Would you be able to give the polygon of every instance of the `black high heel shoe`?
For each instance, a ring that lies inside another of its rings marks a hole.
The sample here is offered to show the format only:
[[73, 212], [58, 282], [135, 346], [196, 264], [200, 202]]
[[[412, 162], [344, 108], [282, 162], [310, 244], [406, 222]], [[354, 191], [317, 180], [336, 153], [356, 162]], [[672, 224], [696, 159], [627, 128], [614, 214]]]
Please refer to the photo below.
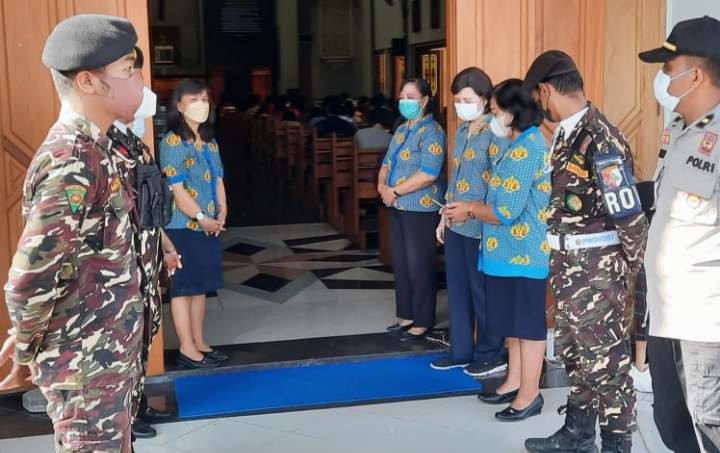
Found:
[[515, 422], [522, 421], [530, 417], [535, 416], [540, 414], [544, 405], [544, 399], [540, 393], [527, 407], [521, 410], [514, 409], [511, 405], [502, 411], [495, 414], [495, 418], [501, 421], [508, 422]]
[[519, 390], [515, 390], [510, 392], [502, 394], [498, 394], [496, 391], [490, 392], [481, 393], [477, 395], [480, 400], [488, 404], [498, 405], [511, 403], [517, 396]]

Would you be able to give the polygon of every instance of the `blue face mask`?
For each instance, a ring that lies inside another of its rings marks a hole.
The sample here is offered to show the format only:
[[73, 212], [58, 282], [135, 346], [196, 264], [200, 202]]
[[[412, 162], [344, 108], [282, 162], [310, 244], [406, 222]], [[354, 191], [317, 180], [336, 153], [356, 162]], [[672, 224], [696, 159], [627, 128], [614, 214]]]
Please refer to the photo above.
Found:
[[399, 110], [401, 115], [408, 120], [414, 120], [419, 116], [422, 111], [419, 100], [409, 99], [401, 99], [399, 102]]

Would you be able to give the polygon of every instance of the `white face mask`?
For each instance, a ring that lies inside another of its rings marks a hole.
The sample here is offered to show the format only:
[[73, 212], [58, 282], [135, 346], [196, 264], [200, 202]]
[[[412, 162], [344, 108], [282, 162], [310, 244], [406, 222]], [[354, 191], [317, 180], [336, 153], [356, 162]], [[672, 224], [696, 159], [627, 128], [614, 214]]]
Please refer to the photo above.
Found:
[[157, 100], [157, 96], [152, 90], [147, 87], [143, 87], [143, 96], [142, 101], [138, 109], [135, 114], [135, 120], [143, 119], [154, 116], [156, 114]]
[[507, 138], [510, 134], [510, 127], [505, 124], [505, 116], [504, 115], [500, 116], [495, 116], [491, 119], [490, 124], [491, 131], [497, 136], [503, 138]]
[[195, 101], [188, 105], [183, 113], [184, 116], [193, 121], [197, 123], [201, 124], [206, 122], [209, 116], [209, 111], [210, 109], [209, 102], [205, 101]]
[[485, 104], [482, 100], [480, 103], [460, 103], [456, 102], [454, 105], [458, 116], [461, 120], [466, 121], [473, 121], [481, 117], [484, 110]]
[[674, 96], [669, 93], [668, 90], [671, 83], [674, 79], [689, 73], [696, 68], [692, 67], [673, 76], [667, 74], [660, 69], [657, 73], [653, 84], [654, 94], [659, 104], [668, 109], [674, 111], [681, 99], [693, 90], [694, 90], [694, 87], [688, 90], [680, 96]]

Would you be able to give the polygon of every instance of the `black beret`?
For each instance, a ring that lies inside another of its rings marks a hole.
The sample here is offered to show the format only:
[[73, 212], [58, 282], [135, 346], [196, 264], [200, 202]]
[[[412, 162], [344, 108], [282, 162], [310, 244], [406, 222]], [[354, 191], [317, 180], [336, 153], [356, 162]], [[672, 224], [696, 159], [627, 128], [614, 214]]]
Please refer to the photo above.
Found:
[[42, 56], [42, 62], [46, 67], [59, 71], [70, 71], [100, 68], [113, 62], [133, 51], [137, 42], [137, 34], [132, 24], [124, 18], [106, 15], [90, 14], [83, 14], [74, 16], [64, 20], [55, 27], [46, 41]]
[[540, 83], [545, 81], [552, 77], [567, 74], [574, 72], [579, 72], [575, 63], [569, 55], [559, 50], [550, 50], [541, 54], [534, 60], [527, 73], [523, 82], [524, 88], [531, 91], [537, 87]]
[[674, 27], [664, 43], [660, 47], [639, 53], [639, 58], [645, 62], [652, 63], [665, 62], [679, 55], [689, 55], [720, 60], [720, 20], [707, 16], [678, 22]]

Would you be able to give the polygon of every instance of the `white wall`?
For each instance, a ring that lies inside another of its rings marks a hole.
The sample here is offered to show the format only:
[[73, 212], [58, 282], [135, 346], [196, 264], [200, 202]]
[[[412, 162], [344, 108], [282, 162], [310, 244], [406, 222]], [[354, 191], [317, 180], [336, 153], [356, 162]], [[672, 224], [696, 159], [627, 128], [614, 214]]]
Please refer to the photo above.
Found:
[[668, 34], [677, 22], [688, 19], [708, 15], [720, 19], [720, 0], [667, 0], [667, 6], [666, 10], [667, 14], [667, 30]]

